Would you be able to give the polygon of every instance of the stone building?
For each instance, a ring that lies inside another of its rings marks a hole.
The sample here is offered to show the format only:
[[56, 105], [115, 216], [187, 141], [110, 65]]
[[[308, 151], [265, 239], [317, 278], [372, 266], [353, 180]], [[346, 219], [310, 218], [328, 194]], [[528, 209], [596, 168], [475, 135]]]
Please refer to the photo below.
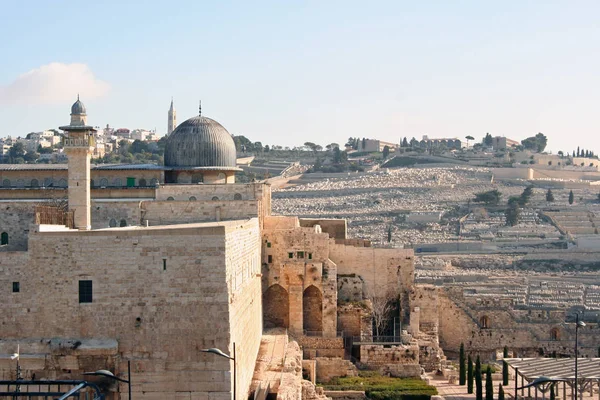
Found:
[[[410, 317], [410, 294], [414, 273], [412, 250], [374, 249], [366, 241], [346, 239], [346, 221], [309, 220], [271, 215], [271, 193], [269, 183], [235, 184], [235, 146], [230, 134], [217, 121], [201, 116], [190, 118], [171, 132], [166, 143], [165, 166], [123, 165], [89, 167], [92, 128], [87, 125], [87, 111], [79, 99], [71, 109], [71, 123], [63, 127], [69, 166], [4, 166], [0, 171], [3, 184], [0, 190], [0, 288], [0, 321], [0, 376], [4, 379], [15, 379], [14, 363], [7, 357], [20, 345], [23, 376], [27, 379], [79, 379], [83, 372], [107, 369], [121, 375], [131, 361], [134, 398], [147, 399], [183, 398], [230, 399], [235, 386], [237, 398], [247, 398], [265, 327], [284, 327], [303, 346], [305, 358], [313, 358], [324, 370], [342, 362], [346, 371], [353, 368], [344, 358], [346, 347], [341, 331], [371, 335], [369, 312], [353, 303], [338, 307], [338, 293], [349, 296], [339, 277], [355, 277], [351, 295], [363, 302], [381, 295], [398, 303], [397, 315], [408, 325]], [[231, 355], [235, 346], [237, 374], [233, 374], [233, 362], [201, 351], [207, 348], [218, 348]], [[113, 388], [113, 399], [126, 398], [122, 388]], [[380, 350], [369, 349], [371, 360]], [[409, 363], [418, 366], [418, 354]]]

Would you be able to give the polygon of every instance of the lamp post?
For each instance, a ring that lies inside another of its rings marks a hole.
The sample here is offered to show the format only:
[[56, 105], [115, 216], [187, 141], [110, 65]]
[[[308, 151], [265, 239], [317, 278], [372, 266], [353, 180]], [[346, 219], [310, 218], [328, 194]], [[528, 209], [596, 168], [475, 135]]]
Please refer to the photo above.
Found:
[[93, 372], [84, 372], [83, 375], [92, 376], [99, 376], [104, 377], [121, 382], [128, 384], [128, 396], [129, 394], [128, 400], [132, 400], [131, 381], [131, 375], [130, 360], [128, 360], [128, 378], [127, 380], [120, 378], [116, 376], [111, 372], [107, 370], [100, 370]]
[[578, 395], [578, 329], [586, 326], [586, 324], [582, 321], [580, 321], [579, 317], [579, 313], [577, 313], [576, 316], [576, 324], [575, 328], [576, 332], [575, 339], [575, 369], [574, 392], [574, 400], [576, 400]]
[[230, 360], [233, 361], [234, 366], [233, 371], [233, 400], [236, 400], [237, 379], [236, 372], [236, 351], [235, 342], [233, 342], [233, 356], [229, 356], [219, 349], [217, 348], [202, 349], [201, 352], [211, 353]]

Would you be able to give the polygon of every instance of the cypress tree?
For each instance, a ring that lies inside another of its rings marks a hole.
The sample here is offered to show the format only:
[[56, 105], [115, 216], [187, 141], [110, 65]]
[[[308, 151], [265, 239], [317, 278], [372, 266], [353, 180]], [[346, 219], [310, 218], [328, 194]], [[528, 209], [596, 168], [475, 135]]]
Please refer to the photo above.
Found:
[[489, 365], [486, 372], [486, 400], [494, 400], [493, 393], [493, 384], [492, 377], [491, 368]]
[[475, 368], [475, 376], [476, 396], [476, 400], [483, 400], [482, 374], [480, 358], [478, 354], [476, 361]]
[[598, 353], [597, 355], [600, 359], [600, 347], [598, 347]]
[[[474, 374], [473, 367], [473, 363], [470, 353], [468, 356], [468, 360], [467, 381], [467, 388], [468, 394], [472, 394], [473, 392], [473, 384]], [[600, 347], [599, 350], [600, 352]]]
[[[503, 361], [503, 369], [502, 373], [503, 379], [503, 385], [508, 385], [509, 383], [509, 376], [508, 365], [506, 361]], [[508, 350], [506, 346], [505, 346], [503, 350], [503, 358], [508, 358]]]
[[498, 400], [505, 400], [504, 395], [503, 385], [501, 383], [499, 386], [498, 396]]
[[568, 201], [570, 205], [572, 205], [574, 201], [574, 195], [572, 190], [570, 190], [569, 195]]
[[554, 389], [555, 385], [553, 383], [550, 388], [550, 400], [555, 400], [555, 393]]
[[466, 381], [466, 364], [464, 348], [464, 343], [461, 343], [459, 357], [459, 385], [465, 385]]

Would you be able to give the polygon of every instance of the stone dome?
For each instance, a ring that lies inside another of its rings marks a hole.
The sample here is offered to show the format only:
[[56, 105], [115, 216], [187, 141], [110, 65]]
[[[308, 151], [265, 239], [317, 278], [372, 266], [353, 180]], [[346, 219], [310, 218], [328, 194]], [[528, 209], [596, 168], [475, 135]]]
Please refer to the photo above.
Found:
[[79, 95], [78, 98], [76, 102], [72, 105], [71, 110], [71, 114], [74, 115], [85, 115], [86, 113], [86, 108], [84, 104], [79, 100]]
[[168, 167], [216, 167], [220, 169], [229, 168], [236, 169], [236, 149], [234, 141], [231, 135], [221, 124], [207, 117], [198, 116], [189, 119], [179, 125], [166, 139], [164, 158], [164, 165]]

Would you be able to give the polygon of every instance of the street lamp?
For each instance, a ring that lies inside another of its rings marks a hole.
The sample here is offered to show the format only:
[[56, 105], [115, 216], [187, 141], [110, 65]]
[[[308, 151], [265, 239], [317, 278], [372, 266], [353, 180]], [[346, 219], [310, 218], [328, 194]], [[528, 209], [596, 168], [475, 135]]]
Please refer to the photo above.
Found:
[[225, 353], [219, 349], [217, 348], [202, 349], [201, 351], [207, 353], [211, 353], [230, 360], [233, 361], [234, 366], [233, 370], [234, 374], [233, 379], [234, 379], [233, 386], [233, 400], [236, 400], [237, 379], [236, 372], [236, 351], [235, 342], [233, 342], [233, 356], [230, 356]]
[[576, 332], [575, 339], [575, 369], [574, 392], [574, 400], [578, 399], [577, 398], [578, 392], [578, 332], [579, 328], [583, 328], [587, 325], [582, 321], [580, 321], [579, 317], [579, 313], [577, 313], [576, 316], [576, 324], [575, 328]]
[[130, 360], [128, 360], [128, 378], [127, 380], [120, 378], [116, 376], [111, 372], [107, 370], [100, 370], [93, 372], [85, 372], [81, 375], [92, 376], [99, 376], [104, 377], [121, 382], [128, 384], [128, 395], [129, 395], [128, 399], [130, 400], [132, 399], [131, 382], [131, 375]]

